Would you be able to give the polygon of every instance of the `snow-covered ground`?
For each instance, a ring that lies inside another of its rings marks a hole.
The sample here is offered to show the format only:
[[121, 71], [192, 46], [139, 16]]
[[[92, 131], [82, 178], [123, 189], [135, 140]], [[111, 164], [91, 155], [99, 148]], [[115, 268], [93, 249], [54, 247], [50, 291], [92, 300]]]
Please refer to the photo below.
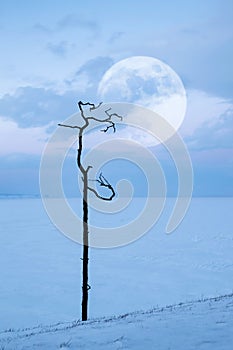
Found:
[[129, 349], [139, 350], [146, 349], [151, 350], [155, 349], [164, 350], [172, 349], [187, 350], [205, 349], [206, 350], [232, 350], [233, 342], [233, 319], [232, 315], [233, 311], [233, 293], [231, 295], [208, 299], [199, 300], [194, 302], [182, 303], [161, 308], [157, 308], [146, 311], [137, 312], [121, 315], [117, 317], [101, 318], [85, 322], [75, 321], [71, 323], [58, 323], [54, 325], [46, 326], [41, 326], [19, 330], [10, 329], [0, 333], [0, 348], [5, 350], [14, 349], [23, 350], [30, 349], [47, 349], [51, 350], [56, 349], [108, 349], [106, 350]]
[[[139, 240], [122, 248], [108, 249], [91, 249], [90, 264], [90, 318], [109, 317], [173, 304], [233, 293], [233, 226], [233, 198], [193, 198], [187, 215], [177, 230], [170, 235], [165, 235], [164, 231], [174, 200], [169, 199], [165, 210], [157, 225]], [[32, 327], [41, 324], [54, 324], [58, 322], [71, 322], [80, 318], [81, 288], [81, 247], [60, 234], [50, 222], [44, 210], [40, 199], [0, 199], [0, 234], [1, 242], [0, 265], [1, 284], [0, 291], [0, 330]], [[133, 336], [155, 340], [170, 337], [171, 339], [164, 339], [164, 347], [156, 347], [160, 349], [178, 348], [172, 345], [172, 336], [180, 324], [179, 342], [185, 341], [185, 332], [191, 332], [195, 322], [204, 322], [203, 328], [195, 325], [196, 339], [198, 330], [210, 328], [212, 341], [219, 342], [218, 334], [215, 329], [227, 331], [221, 323], [211, 324], [215, 311], [227, 316], [229, 308], [223, 303], [217, 303], [213, 310], [207, 302], [199, 312], [194, 303], [194, 314], [197, 319], [192, 319], [192, 309], [189, 314], [187, 307], [179, 309], [179, 316], [166, 309], [161, 325], [156, 311], [151, 319], [148, 313], [132, 314], [129, 318], [135, 320], [132, 324], [126, 319], [113, 320], [109, 324], [115, 326], [119, 321], [119, 332], [113, 333], [109, 330], [109, 336], [102, 341], [111, 341], [108, 348], [130, 348], [130, 340]], [[102, 331], [98, 329], [98, 320], [88, 326], [96, 340]], [[71, 339], [72, 346], [81, 339], [73, 340], [73, 333], [66, 337], [64, 332], [63, 337], [57, 339], [56, 343]], [[81, 332], [82, 341], [86, 340], [90, 336], [85, 335], [85, 327], [81, 325], [73, 331]], [[101, 328], [107, 335], [108, 331], [107, 322], [101, 321]], [[127, 338], [120, 330], [126, 327], [132, 335]], [[209, 346], [208, 339], [202, 341], [199, 349]], [[145, 322], [136, 322], [140, 317], [145, 318]], [[184, 333], [180, 332], [184, 326]], [[215, 349], [229, 349], [225, 347]], [[171, 315], [168, 321], [167, 314]], [[79, 205], [74, 202], [73, 206]]]

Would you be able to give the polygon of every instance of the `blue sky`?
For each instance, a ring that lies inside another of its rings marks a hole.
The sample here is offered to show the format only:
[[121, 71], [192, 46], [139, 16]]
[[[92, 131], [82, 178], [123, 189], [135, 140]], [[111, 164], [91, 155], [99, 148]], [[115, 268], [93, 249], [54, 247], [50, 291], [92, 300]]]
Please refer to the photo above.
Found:
[[[16, 1], [0, 1], [0, 40], [1, 44], [0, 85], [0, 166], [1, 170], [0, 193], [39, 193], [38, 174], [41, 152], [46, 141], [57, 123], [76, 111], [76, 103], [79, 99], [96, 101], [98, 84], [105, 71], [118, 61], [131, 56], [150, 56], [160, 59], [172, 67], [180, 76], [186, 89], [188, 97], [188, 107], [185, 121], [180, 131], [187, 145], [192, 159], [194, 171], [194, 196], [233, 196], [233, 101], [232, 97], [233, 85], [232, 63], [233, 59], [233, 1], [155, 1], [150, 0], [138, 1], [126, 0], [117, 2], [88, 0], [81, 2], [68, 0]], [[166, 174], [169, 191], [173, 195], [176, 185], [174, 167], [164, 156], [163, 164]]]

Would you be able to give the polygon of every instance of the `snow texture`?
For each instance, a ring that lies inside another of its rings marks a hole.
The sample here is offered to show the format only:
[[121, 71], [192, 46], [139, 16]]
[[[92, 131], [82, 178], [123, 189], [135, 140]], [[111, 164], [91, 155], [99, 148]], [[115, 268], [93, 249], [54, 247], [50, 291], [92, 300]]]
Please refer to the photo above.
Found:
[[[84, 325], [79, 321], [81, 305], [81, 246], [71, 241], [58, 232], [46, 215], [39, 199], [19, 199], [0, 199], [0, 233], [1, 243], [0, 266], [1, 283], [0, 294], [0, 349], [31, 349], [35, 346], [47, 349], [59, 348], [87, 349], [103, 347], [110, 349], [232, 349], [232, 297], [205, 299], [233, 293], [233, 235], [232, 226], [233, 198], [218, 198], [192, 199], [191, 207], [179, 228], [170, 235], [163, 234], [174, 203], [174, 199], [168, 199], [165, 210], [158, 223], [139, 240], [122, 248], [110, 249], [91, 249], [90, 262], [90, 283], [92, 288], [89, 294], [89, 321]], [[114, 219], [111, 215], [104, 218], [104, 226], [115, 225]], [[126, 214], [133, 217], [140, 206], [142, 199], [138, 199], [138, 204]], [[71, 199], [73, 208], [80, 206], [78, 200]], [[115, 219], [123, 225], [128, 218], [122, 217]], [[98, 223], [98, 216], [91, 219]], [[193, 300], [205, 300], [202, 302], [193, 302]], [[144, 311], [134, 313], [136, 309]], [[46, 324], [55, 326], [37, 326]], [[103, 223], [103, 215], [99, 221]], [[32, 332], [36, 336], [29, 336]], [[177, 305], [168, 307], [164, 305]]]
[[68, 323], [58, 323], [54, 325], [46, 326], [41, 326], [19, 330], [10, 329], [0, 333], [0, 345], [2, 350], [17, 349], [22, 350], [35, 348], [42, 349], [106, 349], [110, 350], [125, 349], [132, 349], [136, 350], [149, 349], [155, 349], [166, 350], [170, 349], [189, 350], [196, 349], [215, 350], [232, 350], [233, 340], [233, 332], [232, 334], [233, 320], [232, 316], [233, 308], [233, 294], [225, 296], [206, 299], [153, 309], [147, 311], [135, 312], [114, 317], [95, 319], [86, 322], [76, 321]]

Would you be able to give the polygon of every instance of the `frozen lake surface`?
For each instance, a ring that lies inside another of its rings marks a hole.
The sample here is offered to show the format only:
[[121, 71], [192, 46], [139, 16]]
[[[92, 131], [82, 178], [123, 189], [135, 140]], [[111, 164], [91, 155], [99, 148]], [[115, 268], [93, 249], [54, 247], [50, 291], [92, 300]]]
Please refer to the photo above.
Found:
[[[181, 302], [185, 302], [205, 297], [211, 297], [233, 293], [233, 277], [233, 198], [194, 198], [186, 216], [177, 230], [169, 236], [164, 233], [166, 224], [172, 208], [173, 199], [168, 199], [165, 210], [159, 221], [150, 231], [137, 241], [122, 248], [106, 249], [91, 249], [90, 264], [90, 283], [92, 287], [89, 294], [90, 300], [90, 317], [106, 317], [159, 307]], [[71, 241], [58, 232], [45, 213], [40, 199], [0, 199], [1, 220], [0, 231], [1, 243], [0, 266], [1, 281], [0, 296], [0, 329], [18, 328], [76, 320], [80, 317], [81, 289], [81, 246]]]

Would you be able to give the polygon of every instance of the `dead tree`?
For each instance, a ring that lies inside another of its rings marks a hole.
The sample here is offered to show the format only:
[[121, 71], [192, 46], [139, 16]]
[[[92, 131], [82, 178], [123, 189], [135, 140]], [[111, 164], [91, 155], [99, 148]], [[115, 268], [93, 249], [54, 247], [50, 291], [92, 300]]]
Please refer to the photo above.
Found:
[[[100, 103], [97, 105], [88, 102], [86, 103], [79, 101], [78, 105], [84, 124], [81, 126], [73, 125], [57, 124], [60, 126], [79, 130], [78, 131], [78, 138], [77, 161], [77, 165], [82, 177], [83, 185], [82, 203], [83, 207], [83, 255], [82, 259], [83, 263], [83, 271], [82, 294], [82, 320], [86, 322], [88, 315], [88, 292], [91, 287], [88, 283], [88, 272], [89, 250], [89, 243], [88, 220], [88, 191], [92, 192], [99, 199], [107, 201], [111, 201], [115, 197], [115, 192], [113, 187], [101, 173], [97, 179], [93, 180], [88, 178], [88, 172], [93, 166], [89, 165], [85, 168], [82, 162], [83, 140], [84, 132], [88, 127], [91, 121], [95, 121], [99, 123], [105, 123], [106, 127], [100, 131], [104, 132], [108, 132], [111, 128], [115, 133], [116, 127], [112, 117], [115, 117], [122, 120], [122, 117], [116, 113], [111, 113], [111, 108], [104, 111], [106, 117], [102, 119], [97, 118], [93, 116], [86, 116], [84, 111], [83, 106], [88, 106], [90, 112], [91, 112], [100, 107], [103, 103]], [[107, 197], [100, 195], [97, 190], [89, 185], [90, 181], [94, 181], [101, 187], [105, 187], [110, 191], [110, 195]]]

